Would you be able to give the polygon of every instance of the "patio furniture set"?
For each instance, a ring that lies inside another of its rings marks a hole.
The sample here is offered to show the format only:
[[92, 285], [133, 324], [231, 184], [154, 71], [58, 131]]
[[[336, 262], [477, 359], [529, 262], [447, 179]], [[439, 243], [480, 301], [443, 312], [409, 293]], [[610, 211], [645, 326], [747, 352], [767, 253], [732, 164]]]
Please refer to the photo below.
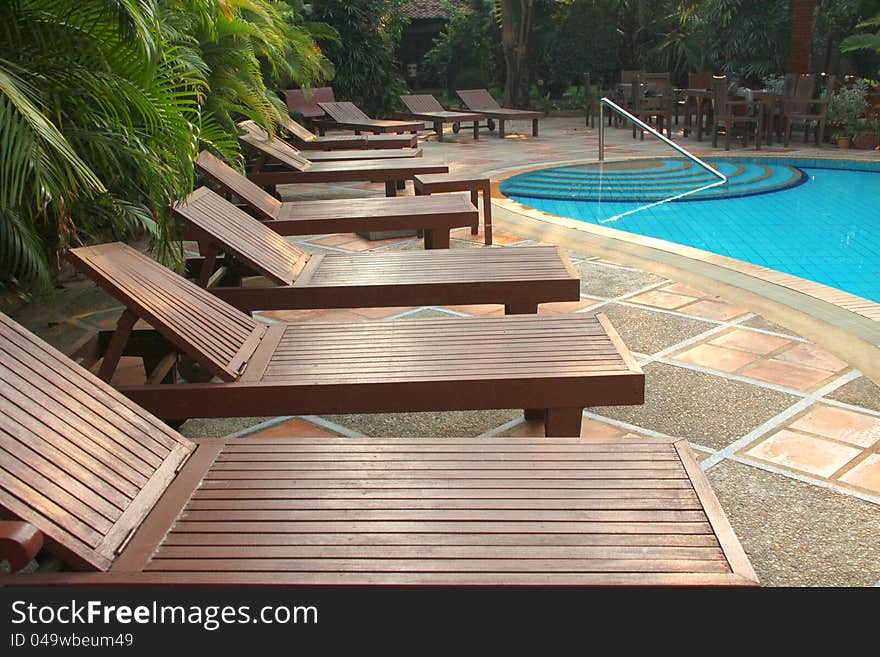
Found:
[[[418, 163], [419, 156], [380, 158], [366, 140], [333, 139], [322, 143], [332, 153], [356, 147], [375, 158], [313, 161], [289, 143], [245, 122], [240, 140], [254, 153], [246, 177], [204, 151], [195, 164], [220, 192], [202, 186], [172, 208], [182, 224], [182, 238], [197, 242], [200, 254], [187, 263], [191, 278], [183, 277], [122, 242], [70, 249], [68, 260], [124, 306], [115, 329], [87, 337], [68, 357], [0, 314], [0, 451], [0, 556], [18, 571], [44, 548], [65, 564], [60, 570], [5, 577], [8, 584], [407, 584], [756, 585], [757, 578], [685, 440], [580, 440], [583, 408], [644, 402], [644, 374], [608, 320], [601, 315], [536, 315], [539, 303], [579, 300], [580, 278], [557, 246], [448, 250], [450, 227], [473, 226], [478, 211], [463, 192], [395, 198], [396, 180], [414, 180], [424, 193], [450, 189], [432, 177], [448, 170]], [[470, 410], [516, 408], [544, 423], [545, 439], [411, 440], [326, 438], [188, 440], [172, 428], [187, 418]], [[263, 323], [249, 314], [255, 310], [502, 303], [507, 316], [470, 319], [323, 323]], [[376, 225], [424, 230], [425, 251], [308, 255], [283, 236], [348, 231]], [[270, 192], [277, 184], [385, 179], [389, 198], [282, 203]], [[116, 383], [113, 376], [123, 355], [143, 358], [147, 380], [137, 384]], [[312, 141], [291, 124], [288, 139]], [[243, 285], [255, 275], [266, 281], [259, 286]]]
[[[762, 142], [770, 143], [775, 132], [776, 141], [789, 145], [794, 124], [803, 124], [805, 144], [812, 126], [817, 146], [825, 140], [828, 100], [827, 92], [819, 93], [816, 76], [812, 74], [786, 74], [782, 93], [764, 89], [730, 89], [729, 78], [708, 73], [689, 74], [687, 88], [674, 90], [668, 73], [651, 73], [635, 70], [625, 71], [615, 89], [599, 95], [608, 95], [622, 107], [639, 118], [671, 136], [671, 124], [679, 122], [679, 110], [683, 115], [685, 135], [695, 128], [697, 141], [702, 141], [705, 129], [712, 135], [713, 147], [717, 147], [718, 134], [723, 132], [726, 150], [730, 149], [730, 138], [739, 126], [743, 126], [744, 146], [748, 145], [749, 136], [753, 135], [756, 149], [760, 150]], [[587, 74], [584, 85], [588, 96], [586, 121], [588, 126], [594, 125], [598, 106]], [[824, 78], [823, 90], [834, 89], [834, 76], [820, 76]], [[609, 112], [608, 125], [624, 123], [624, 118]], [[638, 132], [634, 124], [633, 137]]]

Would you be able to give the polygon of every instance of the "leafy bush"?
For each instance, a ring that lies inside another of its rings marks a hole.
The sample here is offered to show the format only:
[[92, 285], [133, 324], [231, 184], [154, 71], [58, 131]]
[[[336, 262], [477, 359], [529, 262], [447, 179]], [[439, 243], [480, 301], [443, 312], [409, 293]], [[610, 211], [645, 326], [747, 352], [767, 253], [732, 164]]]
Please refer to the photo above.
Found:
[[861, 130], [868, 104], [866, 97], [869, 89], [868, 81], [858, 80], [850, 88], [844, 87], [832, 96], [827, 109], [827, 122], [838, 127], [835, 133], [835, 137], [847, 137], [854, 138]]
[[404, 21], [396, 9], [408, 0], [313, 0], [312, 5], [313, 18], [334, 27], [340, 39], [330, 41], [319, 39], [325, 56], [335, 65], [334, 94], [337, 99], [353, 102], [370, 116], [387, 116], [398, 103], [398, 96], [406, 91], [407, 87], [399, 72], [397, 53]]

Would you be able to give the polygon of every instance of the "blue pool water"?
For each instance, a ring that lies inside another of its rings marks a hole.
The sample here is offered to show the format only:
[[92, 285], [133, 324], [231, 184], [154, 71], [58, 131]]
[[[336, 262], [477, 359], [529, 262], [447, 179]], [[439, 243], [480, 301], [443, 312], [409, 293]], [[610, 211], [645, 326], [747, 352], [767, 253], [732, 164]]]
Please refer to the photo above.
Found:
[[598, 164], [534, 171], [509, 178], [501, 185], [501, 192], [523, 204], [561, 216], [687, 245], [789, 273], [880, 302], [880, 163], [847, 163], [807, 160], [726, 159], [715, 162], [731, 179], [730, 185], [709, 189], [677, 201], [655, 204], [659, 200], [707, 185], [713, 180], [676, 158], [615, 164], [600, 171]]

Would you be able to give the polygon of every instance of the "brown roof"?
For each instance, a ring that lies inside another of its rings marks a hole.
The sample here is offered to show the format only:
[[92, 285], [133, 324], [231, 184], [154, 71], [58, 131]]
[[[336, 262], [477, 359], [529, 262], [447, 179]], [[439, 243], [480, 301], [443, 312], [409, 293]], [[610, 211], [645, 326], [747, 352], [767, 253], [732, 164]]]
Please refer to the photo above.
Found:
[[[412, 0], [399, 8], [399, 13], [403, 16], [415, 19], [426, 19], [449, 18], [451, 14], [446, 8], [447, 0]], [[468, 4], [466, 0], [449, 0], [453, 5], [464, 9]]]

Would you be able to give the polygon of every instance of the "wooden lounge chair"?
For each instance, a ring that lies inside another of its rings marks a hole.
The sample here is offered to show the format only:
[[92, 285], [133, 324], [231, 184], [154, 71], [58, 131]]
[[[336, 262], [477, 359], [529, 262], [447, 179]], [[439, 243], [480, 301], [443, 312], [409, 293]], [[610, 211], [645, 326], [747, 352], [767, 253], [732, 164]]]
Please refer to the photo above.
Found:
[[308, 90], [296, 89], [289, 89], [285, 91], [285, 99], [289, 111], [299, 114], [307, 123], [319, 130], [319, 134], [323, 135], [326, 128], [332, 121], [318, 104], [318, 102], [335, 100], [333, 89], [329, 87], [316, 87]]
[[200, 172], [217, 183], [226, 193], [235, 197], [248, 206], [252, 213], [281, 235], [301, 235], [343, 232], [380, 233], [410, 229], [423, 230], [425, 249], [449, 249], [450, 229], [472, 225], [478, 220], [478, 211], [465, 194], [445, 194], [430, 196], [373, 197], [281, 202], [207, 151], [202, 151], [194, 162]]
[[[383, 159], [395, 159], [421, 157], [423, 151], [419, 148], [356, 149], [344, 149], [310, 151], [307, 156], [311, 162], [330, 162], [339, 161]], [[260, 138], [268, 137], [267, 133], [252, 120], [247, 120], [239, 123], [239, 128], [243, 129], [246, 133], [256, 135]]]
[[[643, 403], [644, 375], [606, 319], [587, 315], [551, 316], [522, 315], [494, 318], [330, 324], [264, 324], [126, 245], [113, 243], [70, 250], [69, 261], [127, 307], [108, 343], [100, 375], [109, 381], [138, 318], [147, 323], [166, 341], [215, 378], [205, 383], [164, 384], [154, 383], [119, 388], [132, 400], [164, 419], [303, 414], [395, 412], [524, 408], [529, 416], [544, 417], [547, 436], [579, 436], [583, 409], [587, 406]], [[161, 370], [150, 381], [165, 379], [170, 371]]]
[[362, 132], [368, 132], [376, 134], [409, 132], [415, 134], [424, 128], [423, 122], [413, 121], [372, 119], [351, 102], [320, 102], [319, 106], [331, 117], [337, 126], [354, 130], [356, 135]]
[[291, 145], [280, 139], [270, 139], [267, 133], [251, 122], [244, 122], [241, 126], [245, 131], [238, 139], [256, 150], [259, 156], [251, 162], [248, 178], [274, 195], [278, 184], [343, 182], [350, 181], [385, 181], [386, 196], [396, 196], [398, 184], [403, 185], [404, 181], [422, 173], [448, 173], [447, 165], [418, 162], [419, 158], [362, 160], [353, 160], [338, 162], [313, 162]]
[[[310, 255], [302, 252], [268, 227], [206, 188], [199, 188], [173, 210], [186, 223], [185, 236], [199, 243], [204, 260], [197, 280], [200, 285], [242, 310], [254, 310], [497, 303], [504, 304], [508, 314], [535, 313], [540, 302], [579, 300], [580, 278], [557, 247], [548, 246], [490, 249], [458, 249], [439, 252], [411, 251]], [[225, 269], [215, 280], [217, 257], [224, 253], [246, 267], [246, 271], [258, 273], [274, 283], [274, 287], [232, 287], [229, 282], [241, 283], [241, 275]]]
[[16, 570], [30, 562], [42, 545], [64, 562], [67, 570], [3, 576], [4, 584], [14, 586], [57, 585], [207, 584], [332, 585], [433, 584], [498, 585], [755, 585], [758, 581], [706, 478], [685, 441], [482, 438], [474, 440], [311, 438], [188, 440], [20, 326], [0, 314], [0, 419], [3, 434], [0, 464], [0, 514], [10, 519], [0, 523], [0, 560], [8, 558]]
[[474, 139], [479, 139], [479, 122], [484, 116], [480, 114], [446, 110], [432, 94], [416, 94], [414, 95], [400, 95], [399, 97], [408, 110], [404, 115], [408, 118], [432, 122], [438, 141], [443, 141], [443, 123], [454, 123], [454, 128], [461, 123], [472, 122]]
[[501, 107], [486, 89], [471, 89], [469, 90], [457, 90], [456, 93], [469, 110], [480, 114], [488, 118], [498, 122], [499, 137], [505, 138], [505, 122], [513, 120], [532, 120], [532, 135], [537, 137], [539, 133], [539, 120], [545, 116], [543, 112], [505, 108]]
[[323, 151], [327, 150], [415, 148], [418, 142], [416, 135], [375, 135], [369, 137], [365, 135], [336, 135], [319, 137], [291, 118], [287, 118], [282, 125], [285, 139], [299, 149]]

